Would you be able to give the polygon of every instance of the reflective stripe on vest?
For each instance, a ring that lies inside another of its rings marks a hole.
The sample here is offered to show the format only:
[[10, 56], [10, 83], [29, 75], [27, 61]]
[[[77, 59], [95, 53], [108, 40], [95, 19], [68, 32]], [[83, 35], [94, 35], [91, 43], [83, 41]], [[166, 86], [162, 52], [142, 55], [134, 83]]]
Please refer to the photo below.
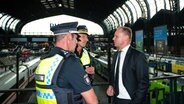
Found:
[[82, 63], [82, 65], [85, 65], [83, 66], [88, 65], [90, 64], [90, 57], [87, 51], [88, 50], [83, 49], [83, 51], [82, 55], [80, 59]]
[[57, 104], [56, 96], [55, 95], [52, 89], [44, 89], [36, 87], [36, 91], [37, 101], [38, 104]]
[[56, 99], [56, 98], [53, 92], [42, 92], [38, 90], [37, 89], [37, 93], [36, 91], [38, 97], [40, 97], [46, 99]]

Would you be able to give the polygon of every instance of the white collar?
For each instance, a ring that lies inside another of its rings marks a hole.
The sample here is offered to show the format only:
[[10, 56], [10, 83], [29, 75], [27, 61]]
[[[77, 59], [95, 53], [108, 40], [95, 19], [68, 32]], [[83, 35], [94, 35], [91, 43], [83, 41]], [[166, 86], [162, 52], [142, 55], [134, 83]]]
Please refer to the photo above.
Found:
[[130, 44], [128, 45], [122, 49], [120, 50], [123, 52], [127, 52], [129, 47], [130, 47]]

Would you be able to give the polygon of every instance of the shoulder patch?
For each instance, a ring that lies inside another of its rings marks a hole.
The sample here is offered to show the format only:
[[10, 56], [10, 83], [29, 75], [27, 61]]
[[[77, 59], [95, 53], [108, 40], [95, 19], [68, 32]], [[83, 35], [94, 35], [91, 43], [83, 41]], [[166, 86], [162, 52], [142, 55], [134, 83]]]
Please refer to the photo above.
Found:
[[91, 83], [89, 78], [87, 74], [85, 74], [83, 78], [86, 84], [89, 85], [91, 84], [89, 83]]

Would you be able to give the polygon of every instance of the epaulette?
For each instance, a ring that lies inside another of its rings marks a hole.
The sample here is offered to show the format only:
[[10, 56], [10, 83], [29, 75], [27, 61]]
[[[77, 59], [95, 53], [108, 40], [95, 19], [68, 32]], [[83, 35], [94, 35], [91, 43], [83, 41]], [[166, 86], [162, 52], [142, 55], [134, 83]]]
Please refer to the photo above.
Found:
[[63, 50], [63, 49], [56, 48], [47, 54], [42, 56], [41, 59], [43, 59], [54, 56], [56, 54], [58, 54], [64, 57], [65, 58], [67, 58], [71, 56], [76, 57], [76, 55], [74, 53]]
[[77, 57], [74, 53], [66, 51], [61, 49], [60, 55], [61, 55], [65, 58], [67, 58], [71, 56], [73, 57]]
[[45, 54], [41, 56], [40, 60], [47, 58], [51, 56], [50, 54]]
[[63, 58], [67, 58], [72, 55], [71, 54], [71, 53], [63, 50], [62, 51], [63, 54], [61, 54], [65, 57]]

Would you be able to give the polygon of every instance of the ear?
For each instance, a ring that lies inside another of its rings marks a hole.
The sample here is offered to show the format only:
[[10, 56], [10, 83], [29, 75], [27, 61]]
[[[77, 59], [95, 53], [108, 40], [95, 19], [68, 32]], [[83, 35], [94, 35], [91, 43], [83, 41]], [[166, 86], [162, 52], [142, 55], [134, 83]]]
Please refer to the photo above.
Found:
[[72, 38], [71, 34], [67, 34], [66, 39], [67, 37], [67, 44], [70, 44], [70, 42], [72, 39]]
[[72, 35], [70, 34], [68, 34], [68, 40], [72, 41], [70, 40], [72, 40]]

